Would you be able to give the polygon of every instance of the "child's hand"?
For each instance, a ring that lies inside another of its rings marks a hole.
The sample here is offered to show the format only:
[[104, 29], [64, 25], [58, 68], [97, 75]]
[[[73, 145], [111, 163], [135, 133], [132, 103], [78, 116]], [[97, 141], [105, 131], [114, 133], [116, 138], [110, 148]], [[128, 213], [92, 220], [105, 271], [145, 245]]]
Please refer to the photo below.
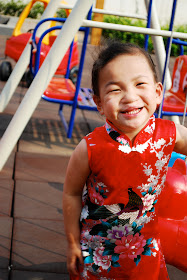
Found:
[[82, 264], [83, 264], [83, 259], [81, 250], [80, 245], [74, 245], [70, 247], [69, 247], [67, 255], [67, 265], [68, 271], [71, 276], [78, 276], [79, 274], [79, 265]]

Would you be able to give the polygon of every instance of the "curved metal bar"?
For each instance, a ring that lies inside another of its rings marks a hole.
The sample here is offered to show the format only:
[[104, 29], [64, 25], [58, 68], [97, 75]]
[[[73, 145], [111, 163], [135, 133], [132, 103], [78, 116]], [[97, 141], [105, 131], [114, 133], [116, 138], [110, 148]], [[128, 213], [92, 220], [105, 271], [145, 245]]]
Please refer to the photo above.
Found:
[[173, 38], [172, 43], [176, 44], [180, 46], [180, 55], [184, 55], [184, 46], [187, 46], [187, 42], [185, 41], [183, 41], [179, 39], [174, 39]]
[[[34, 75], [32, 76], [36, 76], [37, 73], [39, 69], [40, 59], [41, 46], [43, 38], [49, 33], [52, 31], [57, 30], [63, 29], [61, 28], [64, 26], [55, 26], [48, 29], [43, 32], [39, 39], [38, 43], [36, 43], [36, 33], [35, 29], [38, 29], [40, 25], [38, 25], [34, 30], [32, 37], [33, 43], [31, 48], [30, 65], [29, 65], [31, 73]], [[36, 54], [35, 61], [35, 65], [34, 70], [32, 66], [33, 56], [33, 52], [32, 54], [33, 48], [33, 44], [35, 45], [37, 49]], [[66, 19], [61, 19], [63, 20], [56, 18], [47, 18], [49, 19], [42, 20], [42, 24], [43, 23], [47, 21], [51, 21], [51, 20], [59, 22], [65, 22]], [[86, 28], [85, 27], [81, 27], [80, 29], [79, 27], [79, 31], [85, 31]], [[70, 45], [70, 53], [72, 47]], [[73, 43], [72, 41], [71, 45]], [[71, 57], [71, 52], [70, 55]]]
[[35, 77], [39, 69], [40, 58], [40, 54], [42, 41], [46, 34], [47, 34], [52, 31], [57, 30], [59, 30], [63, 27], [61, 26], [54, 26], [56, 27], [52, 27], [50, 28], [44, 32], [43, 33], [40, 38], [38, 42], [37, 47], [35, 62], [34, 73], [34, 75]]
[[36, 43], [36, 33], [39, 27], [44, 23], [48, 21], [64, 22], [68, 19], [64, 18], [57, 18], [52, 17], [44, 19], [40, 21], [39, 21], [34, 29], [32, 36], [32, 40]]

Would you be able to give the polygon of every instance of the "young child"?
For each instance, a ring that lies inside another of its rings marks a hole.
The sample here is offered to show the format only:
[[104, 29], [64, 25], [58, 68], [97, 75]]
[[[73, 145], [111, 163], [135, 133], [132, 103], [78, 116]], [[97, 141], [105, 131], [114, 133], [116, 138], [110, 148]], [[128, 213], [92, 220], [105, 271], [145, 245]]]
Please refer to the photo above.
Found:
[[96, 129], [82, 140], [76, 148], [70, 160], [67, 171], [63, 194], [63, 208], [65, 228], [68, 242], [67, 261], [68, 270], [72, 279], [96, 279], [115, 280], [119, 279], [142, 280], [160, 280], [169, 279], [160, 243], [157, 219], [157, 203], [165, 181], [169, 159], [173, 150], [187, 155], [187, 128], [180, 125], [176, 125], [170, 120], [156, 119], [153, 115], [162, 98], [162, 84], [158, 82], [153, 62], [148, 53], [136, 45], [113, 42], [102, 51], [93, 66], [92, 75], [93, 97], [99, 112], [106, 117], [106, 124]]

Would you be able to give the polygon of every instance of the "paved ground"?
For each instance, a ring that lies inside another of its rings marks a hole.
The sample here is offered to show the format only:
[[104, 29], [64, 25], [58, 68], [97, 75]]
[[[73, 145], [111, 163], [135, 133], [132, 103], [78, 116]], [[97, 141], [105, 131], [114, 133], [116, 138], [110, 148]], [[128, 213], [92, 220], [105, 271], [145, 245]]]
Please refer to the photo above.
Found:
[[[15, 147], [4, 168], [0, 173], [0, 276], [0, 280], [56, 280], [69, 279], [68, 276], [65, 263], [66, 259], [66, 242], [63, 225], [62, 203], [61, 202], [63, 185], [67, 164], [70, 156], [73, 150], [83, 136], [88, 133], [96, 127], [103, 124], [103, 119], [95, 112], [87, 112], [77, 111], [72, 139], [67, 139], [58, 115], [58, 105], [41, 101], [38, 106]], [[0, 136], [2, 136], [18, 107], [26, 91], [22, 84], [20, 84], [6, 109], [0, 116]], [[95, 47], [89, 46], [83, 75], [82, 86], [90, 87], [90, 70], [92, 63], [92, 58], [95, 51]], [[168, 266], [171, 280], [182, 280], [187, 279], [187, 275], [174, 267]], [[3, 57], [6, 36], [1, 36], [0, 41], [0, 57]], [[69, 114], [69, 108], [66, 108], [65, 113], [67, 119]], [[0, 82], [0, 93], [5, 83]]]

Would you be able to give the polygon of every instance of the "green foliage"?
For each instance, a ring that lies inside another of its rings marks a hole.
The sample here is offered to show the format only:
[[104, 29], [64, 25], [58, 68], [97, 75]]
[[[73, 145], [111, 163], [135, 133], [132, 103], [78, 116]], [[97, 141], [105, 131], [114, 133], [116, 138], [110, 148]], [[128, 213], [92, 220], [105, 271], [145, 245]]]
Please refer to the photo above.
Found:
[[[128, 42], [137, 44], [142, 47], [144, 47], [144, 45], [145, 35], [143, 34], [134, 33], [130, 32], [124, 32], [113, 30], [107, 29], [103, 29], [102, 33], [103, 37], [113, 39], [117, 39], [123, 42]], [[146, 27], [146, 22], [141, 20], [134, 20], [122, 17], [116, 16], [106, 16], [105, 14], [104, 18], [104, 22], [117, 24], [133, 26], [142, 27]], [[177, 44], [172, 44], [171, 53], [172, 56], [178, 56], [180, 53], [180, 46], [176, 45]], [[187, 25], [183, 26], [175, 27], [175, 31], [187, 33]], [[154, 49], [151, 37], [149, 35], [148, 46], [148, 50], [149, 52], [153, 52], [153, 48]], [[184, 53], [187, 54], [187, 48], [185, 45], [184, 48]], [[161, 28], [161, 29], [168, 30], [168, 26], [166, 26]], [[167, 43], [167, 38], [164, 38], [164, 42], [166, 46]]]
[[8, 15], [12, 16], [16, 16], [19, 17], [19, 16], [23, 10], [25, 6], [22, 1], [17, 1], [11, 0], [11, 1], [4, 3], [4, 1], [0, 1], [0, 14]]
[[62, 18], [67, 18], [66, 12], [65, 9], [58, 9], [56, 13], [57, 17]]
[[[137, 44], [142, 47], [144, 46], [144, 38], [145, 38], [143, 34], [134, 33], [130, 32], [124, 32], [113, 30], [104, 29], [102, 34], [105, 38], [116, 39], [120, 40], [123, 42], [128, 42]], [[132, 20], [127, 18], [115, 16], [104, 16], [104, 22], [118, 24], [131, 26], [146, 27], [146, 25], [145, 21], [139, 20]], [[153, 49], [152, 41], [150, 37], [149, 39], [149, 51], [152, 51]]]
[[[22, 0], [15, 1], [15, 0], [6, 1], [0, 0], [0, 14], [6, 15], [19, 17], [21, 13], [24, 9], [26, 6], [27, 5], [23, 3]], [[39, 19], [43, 13], [44, 11], [44, 7], [43, 3], [39, 2], [36, 2], [33, 6], [28, 16], [29, 17], [35, 19]], [[65, 18], [67, 17], [66, 13], [64, 9], [58, 9], [57, 13], [57, 17], [61, 17]]]
[[29, 17], [35, 19], [39, 19], [43, 13], [44, 11], [44, 7], [43, 3], [37, 2], [33, 5], [33, 6], [28, 16]]

